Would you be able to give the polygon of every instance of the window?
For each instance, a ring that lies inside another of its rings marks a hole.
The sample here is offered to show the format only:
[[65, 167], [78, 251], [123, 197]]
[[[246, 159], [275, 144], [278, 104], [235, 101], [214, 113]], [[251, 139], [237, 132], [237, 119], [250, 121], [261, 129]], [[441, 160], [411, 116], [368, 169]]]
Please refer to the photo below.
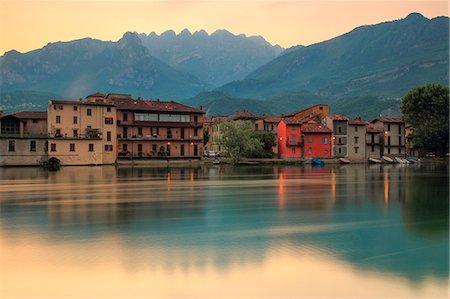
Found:
[[78, 110], [78, 106], [73, 106], [73, 111], [77, 111]]
[[[197, 123], [198, 121], [198, 116], [194, 116], [194, 123]], [[257, 127], [256, 126], [256, 128], [257, 128]]]
[[295, 155], [296, 153], [296, 149], [294, 148], [292, 148], [292, 154]]
[[390, 154], [391, 150], [390, 152], [390, 148], [387, 149], [388, 154]]
[[402, 146], [402, 138], [400, 135], [398, 138], [398, 145], [401, 146]]
[[371, 143], [375, 143], [375, 135], [373, 134], [371, 134]]
[[171, 128], [167, 128], [167, 138], [172, 138], [172, 133]]
[[152, 127], [151, 130], [151, 134], [153, 137], [157, 137], [159, 133], [159, 129], [157, 128]]
[[296, 142], [296, 135], [292, 135], [291, 138], [291, 144], [294, 144], [295, 146]]
[[375, 146], [373, 144], [371, 147], [371, 152], [374, 152], [375, 150]]
[[36, 152], [36, 142], [35, 140], [31, 140], [30, 143], [30, 151], [32, 152]]
[[111, 107], [107, 107], [106, 110], [107, 108], [107, 112], [111, 112]]
[[391, 126], [389, 123], [387, 126], [387, 131], [391, 131]]
[[56, 144], [55, 143], [51, 143], [51, 147], [49, 148], [51, 148], [51, 152], [55, 152], [56, 150]]
[[259, 127], [257, 123], [255, 123], [255, 130], [258, 130]]
[[37, 119], [33, 119], [32, 122], [32, 123], [37, 124], [38, 122], [38, 120]]
[[92, 109], [88, 108], [87, 111], [87, 116], [91, 116], [92, 114]]
[[3, 120], [1, 124], [1, 133], [4, 134], [19, 134], [20, 132], [20, 123], [18, 122], [8, 122], [4, 120]]
[[123, 148], [122, 146], [123, 150], [123, 152], [127, 152], [128, 150], [128, 145], [127, 144], [123, 144]]
[[113, 151], [113, 145], [105, 145], [105, 151], [109, 151], [109, 152]]
[[354, 149], [354, 153], [357, 154], [358, 152], [358, 147], [355, 147]]
[[142, 155], [142, 144], [138, 144], [138, 154], [141, 155]]
[[180, 128], [180, 138], [183, 139], [185, 138], [185, 128]]
[[185, 154], [185, 146], [186, 145], [182, 144], [180, 146], [180, 156], [184, 156]]
[[88, 144], [88, 150], [89, 152], [93, 152], [94, 150], [94, 144]]
[[113, 124], [114, 120], [113, 122], [113, 118], [107, 117], [105, 119], [105, 124]]
[[78, 137], [78, 130], [77, 129], [73, 129], [73, 137]]
[[123, 114], [123, 121], [128, 121], [128, 115], [125, 111]]
[[338, 140], [338, 144], [342, 144], [342, 140], [339, 136]]
[[309, 154], [312, 154], [312, 148], [310, 146], [308, 149]]
[[156, 153], [157, 149], [157, 145], [156, 144], [152, 144], [152, 152]]
[[55, 129], [55, 136], [58, 137], [62, 137], [61, 133], [61, 129]]
[[324, 137], [323, 140], [323, 144], [328, 144], [329, 142], [328, 137]]
[[388, 146], [392, 145], [391, 144], [391, 136], [388, 136]]
[[73, 124], [77, 124], [78, 123], [78, 119], [77, 116], [74, 116], [73, 119]]
[[70, 145], [69, 143], [69, 148], [70, 152], [74, 152], [75, 150], [75, 144], [71, 143]]
[[338, 126], [338, 132], [341, 133], [342, 131], [342, 127], [340, 126]]
[[308, 142], [311, 143], [313, 142], [313, 136], [311, 135], [309, 136], [308, 137]]
[[356, 144], [358, 144], [358, 141], [359, 137], [354, 137], [355, 143]]
[[358, 127], [356, 125], [354, 128], [355, 133], [356, 132], [358, 132]]
[[341, 154], [342, 150], [342, 148], [338, 148], [338, 153]]
[[111, 141], [111, 132], [109, 131], [107, 131], [107, 141]]
[[58, 123], [58, 125], [61, 121], [61, 117], [60, 116], [56, 116], [56, 123]]
[[326, 148], [324, 152], [326, 154], [326, 156], [329, 152]]
[[[180, 115], [164, 114], [160, 114], [159, 117], [159, 121], [170, 122], [189, 122], [190, 120], [190, 119], [189, 115]], [[195, 117], [194, 118], [195, 120]]]
[[402, 134], [402, 127], [399, 123], [398, 128], [398, 134]]
[[402, 153], [402, 149], [400, 147], [398, 150], [399, 155], [400, 154]]
[[194, 136], [198, 136], [198, 128], [195, 128], [194, 131]]
[[8, 151], [11, 152], [15, 152], [15, 140], [9, 140], [8, 145]]
[[143, 134], [143, 128], [142, 127], [138, 127], [138, 136], [142, 136]]

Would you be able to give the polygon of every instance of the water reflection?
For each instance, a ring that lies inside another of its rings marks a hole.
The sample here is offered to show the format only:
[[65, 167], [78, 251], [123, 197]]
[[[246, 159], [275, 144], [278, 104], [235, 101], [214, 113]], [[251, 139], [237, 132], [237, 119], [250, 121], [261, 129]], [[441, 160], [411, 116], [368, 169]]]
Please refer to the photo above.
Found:
[[[448, 164], [416, 166], [380, 166], [353, 165], [320, 168], [286, 167], [153, 168], [67, 167], [56, 173], [47, 173], [35, 168], [20, 168], [0, 169], [1, 208], [0, 213], [1, 263], [21, 277], [19, 269], [31, 256], [17, 245], [25, 243], [37, 251], [50, 252], [55, 246], [67, 254], [89, 259], [96, 269], [100, 269], [98, 255], [106, 255], [105, 262], [119, 259], [121, 263], [107, 271], [121, 273], [123, 267], [129, 271], [136, 272], [159, 269], [166, 274], [165, 279], [173, 278], [173, 271], [183, 270], [205, 279], [245, 270], [281, 273], [288, 269], [294, 277], [303, 272], [288, 265], [300, 265], [298, 258], [312, 260], [309, 271], [320, 268], [324, 271], [341, 271], [338, 276], [351, 277], [356, 284], [359, 270], [376, 278], [378, 287], [390, 285], [388, 280], [406, 279], [412, 283], [419, 282], [427, 291], [430, 280], [441, 280], [429, 290], [446, 295], [446, 281], [448, 277], [448, 194]], [[358, 286], [346, 285], [347, 289], [340, 287], [334, 295], [357, 290]], [[22, 260], [11, 261], [8, 253], [23, 252]], [[56, 259], [70, 268], [73, 260], [61, 257]], [[286, 294], [299, 295], [298, 287], [284, 289]], [[404, 295], [411, 291], [411, 287], [403, 281]], [[317, 273], [316, 279], [321, 279], [325, 273]], [[247, 281], [249, 287], [253, 282], [251, 276]], [[279, 258], [286, 262], [277, 265]], [[291, 277], [279, 277], [288, 281]]]

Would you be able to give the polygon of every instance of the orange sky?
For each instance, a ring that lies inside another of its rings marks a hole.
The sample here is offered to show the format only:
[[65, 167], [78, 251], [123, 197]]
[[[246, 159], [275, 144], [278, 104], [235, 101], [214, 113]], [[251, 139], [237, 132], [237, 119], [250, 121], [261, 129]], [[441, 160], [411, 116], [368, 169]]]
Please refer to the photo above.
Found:
[[186, 27], [192, 32], [204, 28], [209, 34], [218, 29], [226, 29], [236, 34], [260, 35], [270, 42], [285, 47], [301, 44], [306, 45], [325, 40], [344, 33], [358, 26], [403, 18], [411, 12], [419, 12], [430, 18], [443, 15], [448, 16], [448, 5], [447, 1], [343, 1], [213, 1], [175, 1], [171, 0], [159, 1], [36, 1], [0, 0], [0, 53], [14, 49], [24, 52], [41, 47], [49, 42], [64, 41], [86, 37], [91, 37], [103, 40], [118, 40], [126, 31], [149, 32], [154, 31], [160, 33], [168, 29], [174, 29], [177, 33]]

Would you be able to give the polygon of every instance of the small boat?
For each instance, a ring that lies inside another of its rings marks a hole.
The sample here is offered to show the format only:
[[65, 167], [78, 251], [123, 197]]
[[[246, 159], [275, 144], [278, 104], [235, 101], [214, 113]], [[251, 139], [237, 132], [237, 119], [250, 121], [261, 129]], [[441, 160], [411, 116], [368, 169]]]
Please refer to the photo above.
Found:
[[342, 164], [350, 164], [350, 160], [343, 158], [339, 158], [339, 162]]
[[381, 160], [374, 158], [369, 158], [368, 161], [369, 159], [369, 163], [374, 164], [375, 164], [378, 163], [376, 164], [383, 162]]
[[390, 163], [394, 163], [394, 160], [391, 158], [387, 156], [383, 156], [382, 159], [387, 162]]
[[407, 155], [406, 160], [407, 160], [411, 163], [417, 163], [418, 161], [418, 159], [416, 157], [408, 156]]
[[314, 159], [313, 157], [312, 162], [312, 164], [315, 165], [324, 166], [325, 164], [325, 162], [319, 159]]

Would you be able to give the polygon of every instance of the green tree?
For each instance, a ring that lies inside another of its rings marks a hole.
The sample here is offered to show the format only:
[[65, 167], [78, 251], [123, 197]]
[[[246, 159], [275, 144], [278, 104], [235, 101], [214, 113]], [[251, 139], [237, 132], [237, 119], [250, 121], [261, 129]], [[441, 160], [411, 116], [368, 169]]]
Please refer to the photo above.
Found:
[[263, 151], [261, 142], [259, 140], [252, 136], [254, 132], [250, 122], [242, 121], [235, 121], [233, 122], [226, 122], [221, 124], [221, 143], [223, 144], [226, 151], [231, 157], [234, 164], [236, 164], [245, 156], [249, 156], [249, 154]]
[[259, 141], [261, 145], [261, 151], [256, 153], [250, 154], [249, 157], [270, 158], [274, 156], [273, 149], [272, 151], [273, 148], [276, 144], [276, 137], [274, 133], [273, 132], [261, 131], [255, 131], [252, 135], [252, 137]]
[[208, 143], [209, 139], [209, 129], [207, 128], [206, 127], [203, 131], [203, 145], [206, 145]]
[[449, 87], [438, 84], [428, 84], [426, 85], [412, 88], [402, 99], [401, 110], [406, 121], [412, 125], [413, 129], [413, 143], [422, 153], [430, 151], [440, 155], [447, 153], [449, 148]]

